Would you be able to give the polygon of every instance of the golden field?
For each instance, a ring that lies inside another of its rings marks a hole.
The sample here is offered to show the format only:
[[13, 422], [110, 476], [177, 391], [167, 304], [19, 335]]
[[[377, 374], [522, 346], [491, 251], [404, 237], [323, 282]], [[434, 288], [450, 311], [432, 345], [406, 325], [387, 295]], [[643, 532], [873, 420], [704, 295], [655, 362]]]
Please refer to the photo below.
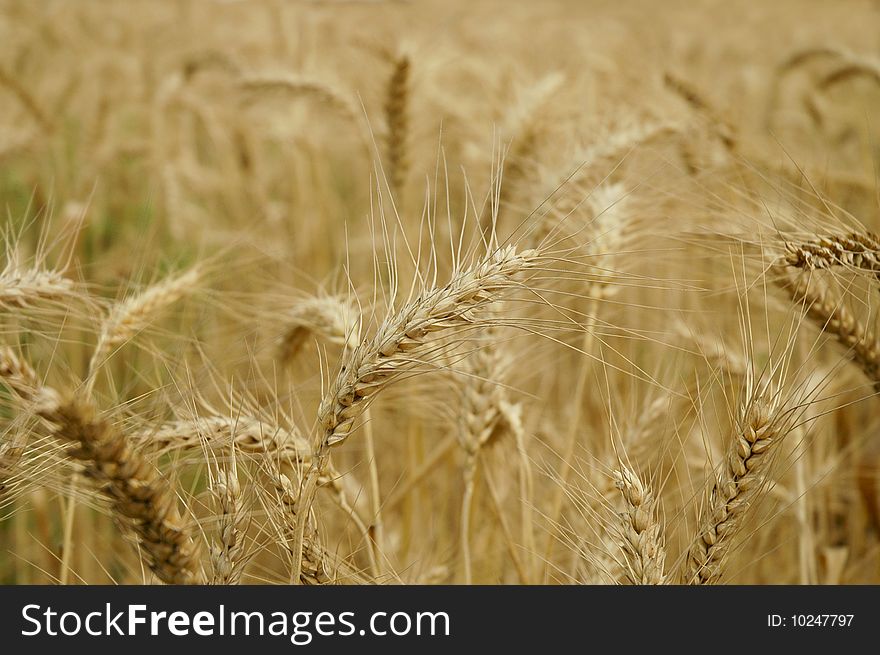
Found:
[[0, 581], [9, 584], [201, 583], [206, 584], [859, 584], [880, 582], [880, 400], [880, 342], [875, 330], [880, 274], [878, 167], [880, 131], [880, 4], [865, 1], [605, 2], [187, 0], [0, 1], [0, 201], [5, 218], [0, 287]]

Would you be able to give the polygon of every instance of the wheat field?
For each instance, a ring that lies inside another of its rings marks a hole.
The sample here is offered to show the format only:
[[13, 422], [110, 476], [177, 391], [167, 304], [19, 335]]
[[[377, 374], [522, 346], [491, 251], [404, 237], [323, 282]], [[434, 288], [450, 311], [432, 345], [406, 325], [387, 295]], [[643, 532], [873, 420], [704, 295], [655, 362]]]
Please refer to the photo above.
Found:
[[191, 0], [3, 0], [0, 4], [0, 204], [4, 213], [0, 298], [0, 582], [7, 584], [859, 584], [880, 582], [880, 341], [875, 327], [880, 288], [880, 122], [880, 3], [851, 0], [604, 2]]

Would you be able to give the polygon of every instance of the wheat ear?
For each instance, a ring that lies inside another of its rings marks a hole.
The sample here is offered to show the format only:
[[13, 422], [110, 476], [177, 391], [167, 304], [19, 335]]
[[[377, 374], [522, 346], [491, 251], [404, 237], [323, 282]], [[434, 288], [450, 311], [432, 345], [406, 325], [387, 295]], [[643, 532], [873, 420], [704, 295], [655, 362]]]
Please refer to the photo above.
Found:
[[[40, 382], [34, 369], [9, 346], [0, 346], [0, 382], [22, 401], [29, 402], [33, 400], [35, 394], [40, 387]], [[25, 433], [17, 431], [13, 437], [0, 445], [0, 500], [2, 500], [19, 465], [27, 442]]]
[[524, 181], [530, 177], [546, 122], [542, 120], [545, 114], [545, 109], [565, 81], [565, 76], [558, 72], [549, 74], [521, 92], [505, 117], [503, 135], [511, 142], [504, 157], [502, 173], [500, 177], [496, 201], [487, 206], [481, 218], [481, 225], [487, 232], [492, 230], [492, 217], [493, 203], [499, 217], [508, 207], [516, 196]]
[[480, 327], [480, 316], [474, 311], [497, 299], [506, 292], [521, 285], [520, 276], [533, 267], [540, 257], [537, 250], [516, 251], [514, 247], [510, 246], [495, 251], [471, 268], [460, 271], [443, 287], [431, 289], [385, 320], [373, 338], [352, 351], [346, 358], [336, 379], [322, 398], [317, 421], [322, 430], [318, 448], [321, 452], [346, 440], [358, 418], [374, 395], [431, 354], [431, 336], [460, 329]]
[[179, 511], [176, 500], [165, 481], [161, 480], [154, 468], [133, 450], [127, 439], [107, 420], [99, 416], [91, 401], [81, 396], [62, 397], [55, 390], [45, 387], [39, 391], [37, 414], [54, 426], [54, 436], [61, 441], [74, 444], [68, 451], [69, 456], [84, 463], [86, 476], [95, 481], [103, 494], [109, 499], [118, 518], [136, 534], [139, 547], [152, 571], [164, 582], [174, 584], [192, 583], [201, 581], [198, 547]]
[[821, 236], [813, 240], [797, 243], [786, 243], [785, 263], [791, 267], [806, 270], [814, 270], [839, 266], [863, 270], [871, 273], [880, 279], [880, 238], [870, 232], [841, 235]]
[[63, 277], [58, 271], [46, 270], [38, 268], [21, 268], [12, 263], [8, 263], [0, 274], [0, 309], [5, 310], [28, 308], [40, 301], [46, 302], [61, 301], [69, 298], [75, 295], [74, 285], [71, 280]]
[[395, 199], [399, 204], [408, 172], [409, 104], [410, 82], [410, 57], [402, 52], [396, 58], [393, 64], [393, 69], [386, 88], [384, 109], [386, 125], [385, 144], [389, 185]]
[[532, 249], [518, 252], [512, 245], [492, 251], [470, 268], [459, 270], [445, 286], [428, 290], [387, 318], [380, 326], [374, 337], [349, 353], [345, 358], [336, 379], [323, 396], [318, 413], [319, 432], [313, 448], [313, 458], [302, 485], [297, 535], [300, 544], [304, 536], [306, 513], [303, 508], [311, 508], [321, 471], [326, 465], [330, 448], [344, 442], [373, 397], [403, 374], [431, 357], [431, 338], [441, 333], [448, 333], [467, 328], [480, 328], [479, 309], [504, 296], [505, 292], [522, 286], [521, 277], [536, 265], [540, 258], [540, 251]]
[[53, 131], [54, 127], [54, 123], [43, 109], [33, 94], [23, 86], [15, 75], [0, 66], [0, 86], [9, 90], [18, 100], [45, 133], [49, 133]]
[[308, 463], [311, 453], [310, 445], [297, 429], [273, 425], [252, 416], [242, 415], [231, 417], [220, 415], [209, 415], [167, 422], [157, 428], [149, 427], [132, 433], [132, 440], [140, 446], [148, 446], [160, 451], [169, 451], [207, 448], [214, 453], [228, 453], [230, 447], [234, 447], [236, 452], [270, 457], [295, 463]]
[[461, 396], [461, 425], [458, 432], [459, 442], [465, 457], [463, 472], [464, 491], [462, 499], [460, 535], [465, 584], [472, 584], [472, 561], [470, 545], [470, 530], [477, 471], [479, 464], [481, 450], [499, 435], [503, 417], [501, 410], [503, 391], [497, 378], [500, 372], [499, 352], [495, 343], [495, 331], [490, 327], [475, 345], [476, 349], [465, 362], [467, 377], [464, 381]]
[[22, 358], [9, 346], [0, 346], [0, 381], [21, 399], [25, 401], [33, 400], [35, 394], [42, 386], [36, 372], [30, 364]]
[[24, 450], [24, 442], [20, 439], [14, 439], [0, 444], [0, 507], [2, 507], [3, 501], [8, 491], [11, 487], [13, 483], [13, 478], [21, 460]]
[[704, 96], [689, 82], [668, 71], [664, 75], [664, 83], [668, 89], [680, 97], [697, 113], [704, 116], [712, 133], [716, 136], [730, 154], [736, 154], [738, 146], [738, 137], [736, 129], [726, 117], [722, 116]]
[[826, 91], [833, 86], [853, 78], [864, 77], [872, 81], [876, 84], [880, 85], [880, 64], [877, 60], [853, 56], [844, 64], [824, 77], [819, 84], [819, 88]]
[[197, 267], [182, 274], [170, 277], [125, 300], [114, 307], [102, 325], [101, 332], [89, 365], [89, 380], [93, 383], [98, 367], [103, 364], [113, 351], [125, 343], [150, 324], [156, 314], [191, 292], [200, 280], [200, 272]]
[[745, 407], [722, 467], [711, 487], [699, 518], [699, 532], [688, 552], [683, 580], [689, 584], [712, 584], [719, 580], [734, 537], [752, 503], [759, 497], [760, 490], [766, 481], [766, 472], [777, 443], [785, 437], [788, 430], [773, 407], [762, 398], [756, 398]]
[[[317, 585], [326, 584], [331, 581], [332, 572], [327, 570], [324, 560], [320, 555], [321, 551], [317, 529], [310, 509], [305, 509], [300, 500], [300, 487], [291, 480], [289, 476], [281, 472], [279, 468], [272, 466], [270, 470], [270, 476], [276, 492], [275, 502], [271, 506], [273, 520], [291, 560], [291, 581], [306, 585]], [[302, 519], [307, 529], [300, 534], [299, 520]], [[300, 516], [301, 511], [306, 513], [305, 517]]]
[[234, 454], [230, 465], [215, 472], [211, 487], [211, 492], [219, 512], [218, 541], [211, 547], [212, 584], [225, 585], [239, 584], [247, 559], [244, 555], [244, 542], [250, 522], [242, 504], [242, 493], [238, 478]]
[[311, 99], [325, 108], [336, 112], [355, 123], [359, 114], [357, 107], [348, 96], [325, 81], [286, 75], [258, 74], [242, 78], [240, 82], [240, 88], [249, 94], [251, 100], [261, 96], [274, 94], [280, 92]]
[[672, 122], [643, 120], [631, 125], [627, 125], [610, 131], [579, 151], [573, 161], [564, 169], [555, 173], [541, 191], [543, 201], [539, 214], [552, 216], [558, 219], [567, 216], [583, 204], [586, 196], [609, 176], [609, 170], [613, 170], [631, 151], [643, 147], [667, 137], [680, 135], [682, 131], [680, 126]]
[[626, 506], [620, 516], [619, 534], [620, 542], [624, 555], [624, 574], [630, 583], [636, 585], [652, 585], [663, 584], [667, 578], [664, 570], [665, 558], [665, 549], [662, 524], [658, 516], [657, 501], [652, 491], [633, 470], [622, 464], [614, 473], [615, 483], [623, 498]]
[[833, 293], [818, 281], [803, 276], [793, 279], [782, 264], [776, 264], [772, 269], [774, 282], [784, 290], [795, 305], [803, 305], [809, 318], [823, 331], [831, 335], [847, 349], [847, 356], [873, 383], [875, 390], [880, 391], [880, 344], [875, 334], [864, 326]]
[[358, 343], [358, 333], [359, 313], [353, 303], [343, 298], [335, 296], [320, 296], [306, 299], [298, 303], [287, 312], [278, 350], [279, 363], [290, 364], [310, 337], [318, 338], [350, 349]]

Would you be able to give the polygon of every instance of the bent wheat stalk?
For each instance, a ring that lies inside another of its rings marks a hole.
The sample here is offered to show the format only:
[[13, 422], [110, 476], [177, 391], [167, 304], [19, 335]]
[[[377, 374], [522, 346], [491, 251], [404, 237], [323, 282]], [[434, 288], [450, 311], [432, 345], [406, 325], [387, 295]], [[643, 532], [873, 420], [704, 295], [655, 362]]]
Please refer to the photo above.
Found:
[[[318, 414], [318, 433], [313, 449], [312, 461], [302, 485], [297, 536], [301, 545], [305, 527], [305, 520], [312, 503], [320, 474], [326, 465], [330, 448], [343, 443], [351, 434], [355, 424], [376, 394], [404, 374], [431, 357], [431, 337], [463, 329], [480, 327], [481, 318], [477, 310], [503, 297], [506, 293], [523, 285], [522, 276], [536, 266], [541, 256], [538, 250], [531, 249], [518, 252], [512, 245], [492, 251], [470, 268], [459, 270], [445, 286], [430, 289], [387, 318], [372, 339], [362, 344], [347, 355], [335, 380], [322, 398]], [[299, 547], [294, 550], [295, 555], [301, 551]]]

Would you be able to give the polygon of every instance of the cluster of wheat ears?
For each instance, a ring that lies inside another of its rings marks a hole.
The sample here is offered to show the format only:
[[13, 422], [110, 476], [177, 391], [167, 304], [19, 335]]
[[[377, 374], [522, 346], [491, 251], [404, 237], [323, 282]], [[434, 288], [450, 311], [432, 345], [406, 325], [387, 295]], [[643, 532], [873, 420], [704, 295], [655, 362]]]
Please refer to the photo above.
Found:
[[880, 581], [880, 423], [880, 341], [873, 327], [880, 288], [880, 238], [870, 231], [880, 208], [875, 180], [880, 130], [865, 117], [880, 104], [880, 68], [869, 9], [846, 15], [831, 3], [731, 2], [732, 21], [712, 3], [648, 3], [638, 12], [604, 3], [286, 2], [22, 2], [0, 1], [0, 198], [5, 216], [0, 284], [0, 581], [8, 583], [581, 584], [858, 583]]

